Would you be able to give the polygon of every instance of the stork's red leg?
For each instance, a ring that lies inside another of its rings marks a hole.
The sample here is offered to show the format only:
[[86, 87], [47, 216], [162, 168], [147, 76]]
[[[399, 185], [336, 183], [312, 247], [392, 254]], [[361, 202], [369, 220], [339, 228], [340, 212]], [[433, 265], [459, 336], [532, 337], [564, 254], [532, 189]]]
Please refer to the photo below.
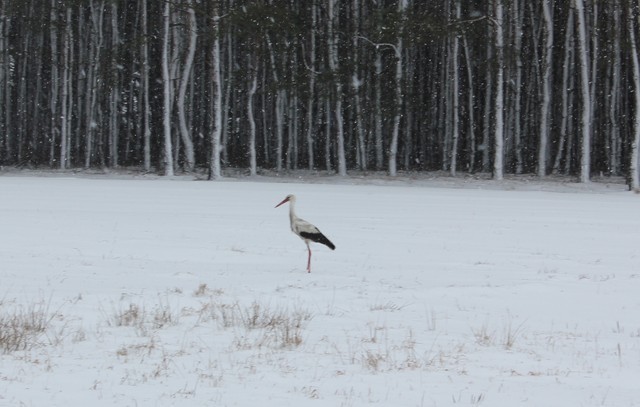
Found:
[[308, 251], [308, 261], [307, 270], [309, 274], [311, 271], [310, 267], [311, 257], [311, 251], [309, 246], [307, 243]]

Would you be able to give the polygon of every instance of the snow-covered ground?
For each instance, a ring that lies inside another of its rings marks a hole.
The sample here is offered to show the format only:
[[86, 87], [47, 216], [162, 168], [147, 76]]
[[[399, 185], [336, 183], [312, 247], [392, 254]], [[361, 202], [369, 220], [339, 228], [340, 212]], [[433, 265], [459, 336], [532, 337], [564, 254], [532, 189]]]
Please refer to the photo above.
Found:
[[[565, 184], [493, 183], [489, 181], [364, 181], [358, 178], [321, 182], [222, 181], [213, 183], [127, 177], [21, 176], [0, 176], [0, 406], [438, 406], [461, 405], [512, 406], [640, 406], [640, 196], [625, 191], [623, 185], [580, 187]], [[298, 195], [298, 215], [318, 226], [338, 247], [335, 251], [315, 245], [311, 274], [306, 274], [306, 245], [289, 230], [287, 207], [273, 208], [289, 192]]]

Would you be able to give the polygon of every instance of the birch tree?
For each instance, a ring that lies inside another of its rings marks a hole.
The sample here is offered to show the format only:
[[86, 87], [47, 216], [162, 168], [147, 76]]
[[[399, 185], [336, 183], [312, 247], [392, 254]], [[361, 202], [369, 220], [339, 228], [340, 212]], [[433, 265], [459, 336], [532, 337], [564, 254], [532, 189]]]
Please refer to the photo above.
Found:
[[493, 178], [499, 181], [503, 179], [504, 138], [504, 48], [504, 37], [503, 0], [494, 0], [495, 12], [495, 32], [496, 66], [496, 93], [494, 110], [495, 117], [494, 134], [495, 142], [494, 149]]
[[169, 67], [170, 63], [170, 50], [169, 48], [171, 32], [170, 28], [171, 12], [171, 3], [166, 1], [163, 14], [163, 23], [162, 62], [163, 98], [163, 114], [162, 112], [164, 139], [164, 153], [163, 157], [164, 173], [167, 176], [174, 176], [173, 154], [171, 124], [172, 99], [171, 82], [172, 80]]
[[361, 90], [362, 82], [360, 70], [361, 69], [359, 51], [359, 42], [360, 6], [360, 0], [352, 0], [352, 18], [354, 22], [354, 33], [352, 41], [353, 58], [352, 65], [353, 67], [351, 84], [353, 89], [354, 106], [355, 110], [356, 134], [356, 165], [362, 170], [367, 170], [367, 164], [365, 134], [363, 119], [361, 97]]
[[609, 113], [610, 125], [608, 135], [608, 143], [609, 152], [608, 169], [610, 174], [616, 175], [620, 175], [620, 161], [619, 157], [621, 148], [620, 127], [620, 120], [618, 116], [618, 112], [620, 108], [621, 84], [621, 51], [622, 33], [621, 7], [620, 0], [612, 0], [610, 3], [615, 36], [613, 40], [613, 59], [610, 66], [611, 72], [611, 90], [609, 94]]
[[403, 96], [402, 92], [403, 74], [403, 38], [405, 11], [410, 0], [398, 0], [398, 12], [400, 20], [398, 36], [394, 49], [396, 58], [395, 81], [395, 108], [392, 133], [389, 149], [388, 166], [389, 175], [393, 177], [397, 176], [397, 157], [398, 143], [400, 128], [400, 123], [402, 111], [402, 102]]
[[190, 81], [197, 42], [197, 24], [195, 12], [193, 5], [193, 0], [187, 0], [189, 42], [186, 59], [183, 66], [177, 103], [181, 138], [185, 148], [185, 169], [190, 172], [194, 170], [195, 166], [195, 158], [194, 147], [191, 134], [187, 124], [186, 116], [185, 101], [187, 89]]
[[220, 61], [221, 57], [219, 34], [219, 14], [218, 10], [219, 2], [215, 1], [213, 4], [213, 13], [212, 17], [213, 31], [213, 45], [211, 51], [212, 102], [211, 113], [213, 120], [211, 132], [211, 153], [209, 167], [209, 179], [217, 180], [222, 178], [221, 157], [222, 105], [222, 92], [221, 65]]
[[118, 4], [115, 2], [111, 2], [110, 12], [111, 32], [110, 51], [112, 55], [111, 60], [110, 72], [109, 107], [109, 122], [108, 131], [109, 133], [108, 142], [110, 161], [110, 166], [116, 169], [119, 165], [119, 119], [119, 106], [121, 89], [119, 68], [120, 62], [118, 59], [120, 43], [120, 37], [118, 23]]
[[538, 177], [546, 177], [547, 165], [549, 130], [549, 119], [551, 103], [552, 83], [553, 53], [553, 46], [554, 42], [552, 13], [553, 5], [553, 0], [543, 0], [542, 3], [544, 22], [543, 35], [546, 39], [544, 50], [544, 54], [542, 92], [542, 101], [540, 115], [539, 142], [538, 155]]
[[335, 118], [337, 149], [338, 173], [341, 177], [347, 175], [344, 139], [344, 129], [342, 99], [342, 82], [339, 73], [339, 58], [338, 51], [339, 33], [336, 29], [339, 13], [337, 8], [338, 0], [329, 0], [328, 9], [328, 25], [327, 32], [329, 57], [328, 57], [330, 69], [334, 76], [335, 96]]
[[591, 139], [592, 107], [589, 80], [590, 82], [590, 66], [588, 56], [585, 13], [583, 0], [574, 0], [574, 7], [577, 15], [578, 33], [578, 41], [580, 68], [582, 103], [582, 109], [581, 126], [582, 134], [581, 153], [580, 176], [580, 181], [584, 183], [589, 182], [590, 178], [591, 158]]
[[629, 41], [631, 49], [631, 55], [633, 67], [633, 80], [635, 112], [633, 120], [633, 129], [631, 146], [630, 163], [629, 169], [630, 175], [630, 183], [629, 188], [640, 193], [639, 151], [640, 147], [640, 64], [638, 54], [638, 50], [635, 35], [635, 25], [633, 7], [628, 11], [628, 23]]
[[[452, 104], [452, 126], [451, 130], [452, 134], [452, 141], [450, 165], [450, 175], [456, 176], [458, 153], [459, 125], [460, 108], [459, 103], [459, 36], [454, 34], [451, 56], [452, 60], [452, 70], [451, 74], [452, 84], [451, 94]], [[461, 7], [460, 0], [455, 0], [455, 18], [456, 22], [460, 20], [461, 16]]]
[[249, 56], [249, 69], [250, 75], [248, 83], [247, 96], [247, 116], [250, 128], [249, 135], [249, 161], [250, 175], [253, 176], [257, 175], [257, 166], [256, 143], [256, 124], [254, 116], [253, 101], [257, 89], [258, 71], [255, 61], [254, 63], [251, 56]]
[[316, 79], [316, 41], [317, 19], [317, 0], [312, 0], [310, 12], [311, 12], [311, 24], [309, 52], [309, 67], [308, 71], [309, 79], [308, 88], [306, 126], [306, 138], [307, 146], [308, 166], [309, 170], [314, 170], [314, 106]]
[[71, 50], [73, 39], [71, 31], [71, 20], [72, 12], [71, 8], [67, 8], [66, 13], [66, 26], [64, 38], [63, 55], [62, 93], [61, 121], [60, 154], [60, 160], [59, 165], [60, 169], [66, 169], [69, 163], [68, 144], [69, 137], [68, 130], [69, 126], [70, 102], [70, 66]]
[[[58, 17], [57, 0], [51, 0], [51, 25], [50, 29], [51, 47], [51, 96], [50, 100], [51, 120], [51, 129], [50, 142], [53, 150], [57, 137], [58, 129], [58, 122], [60, 115], [58, 112], [59, 92], [59, 74], [58, 70], [59, 64], [57, 60], [59, 58], [58, 51]], [[51, 154], [50, 165], [52, 165], [54, 161], [53, 153]]]
[[552, 172], [554, 174], [560, 173], [561, 161], [564, 150], [569, 151], [570, 147], [567, 142], [567, 137], [569, 117], [569, 110], [570, 98], [569, 91], [571, 80], [573, 76], [570, 77], [570, 71], [574, 54], [573, 50], [574, 30], [574, 15], [573, 8], [568, 9], [568, 15], [565, 32], [564, 47], [564, 55], [562, 67], [561, 98], [561, 115], [560, 132], [557, 150]]
[[141, 20], [143, 37], [141, 45], [142, 83], [143, 111], [142, 109], [143, 133], [143, 167], [146, 172], [150, 171], [151, 167], [151, 135], [150, 116], [151, 116], [149, 76], [150, 76], [150, 64], [148, 48], [148, 37], [149, 39], [147, 1], [142, 0]]

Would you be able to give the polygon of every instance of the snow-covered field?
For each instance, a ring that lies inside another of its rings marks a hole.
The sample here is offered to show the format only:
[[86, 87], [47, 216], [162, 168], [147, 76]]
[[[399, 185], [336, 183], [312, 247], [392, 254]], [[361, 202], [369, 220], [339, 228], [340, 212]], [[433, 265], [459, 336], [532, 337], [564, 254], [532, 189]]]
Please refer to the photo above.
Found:
[[[473, 183], [367, 182], [357, 179], [318, 183], [229, 180], [214, 183], [159, 179], [96, 179], [68, 176], [31, 177], [8, 175], [0, 177], [0, 406], [439, 406], [462, 405], [510, 406], [640, 406], [640, 196], [624, 191], [623, 187]], [[298, 215], [318, 226], [338, 247], [335, 251], [315, 245], [311, 274], [306, 274], [306, 245], [289, 230], [287, 207], [273, 208], [289, 192], [298, 195]]]

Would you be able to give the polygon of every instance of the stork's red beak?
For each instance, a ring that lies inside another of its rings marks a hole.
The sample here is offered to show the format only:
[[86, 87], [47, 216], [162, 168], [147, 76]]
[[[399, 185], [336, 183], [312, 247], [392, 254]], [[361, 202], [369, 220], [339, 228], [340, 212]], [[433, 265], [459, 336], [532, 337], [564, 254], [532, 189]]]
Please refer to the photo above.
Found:
[[284, 200], [274, 207], [276, 208], [280, 206], [289, 201], [289, 197], [286, 197]]

